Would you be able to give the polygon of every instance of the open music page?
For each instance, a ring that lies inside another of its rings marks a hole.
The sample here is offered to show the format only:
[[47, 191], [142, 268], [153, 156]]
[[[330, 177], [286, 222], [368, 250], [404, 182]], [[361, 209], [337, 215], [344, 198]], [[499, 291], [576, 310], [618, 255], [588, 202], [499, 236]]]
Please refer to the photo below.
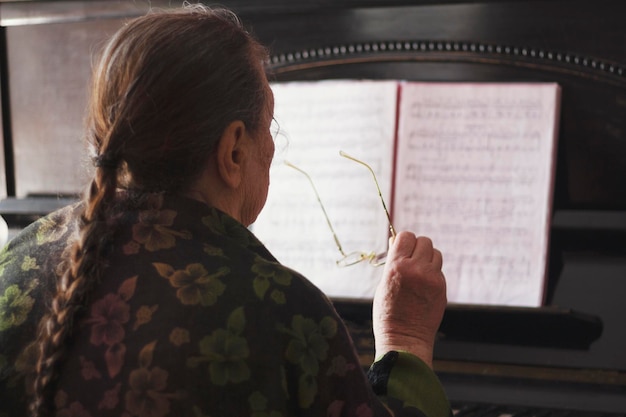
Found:
[[386, 203], [390, 203], [398, 84], [394, 81], [341, 81], [274, 83], [272, 87], [275, 98], [275, 120], [280, 127], [276, 140], [276, 152], [270, 175], [271, 181], [267, 203], [252, 230], [276, 257], [282, 263], [300, 272], [331, 297], [372, 298], [383, 269], [364, 262], [346, 267], [337, 266], [336, 261], [342, 257], [312, 186], [304, 174], [284, 164], [286, 160], [306, 172], [314, 183], [338, 241], [346, 254], [354, 251], [385, 252], [388, 245], [388, 223], [371, 173], [364, 166], [340, 156], [340, 150], [369, 164], [376, 174]]
[[540, 306], [544, 296], [544, 288], [560, 92], [557, 84], [509, 83], [420, 83], [408, 82], [402, 84], [400, 105], [393, 219], [397, 230], [408, 229], [431, 238], [443, 254], [449, 302], [522, 306]]

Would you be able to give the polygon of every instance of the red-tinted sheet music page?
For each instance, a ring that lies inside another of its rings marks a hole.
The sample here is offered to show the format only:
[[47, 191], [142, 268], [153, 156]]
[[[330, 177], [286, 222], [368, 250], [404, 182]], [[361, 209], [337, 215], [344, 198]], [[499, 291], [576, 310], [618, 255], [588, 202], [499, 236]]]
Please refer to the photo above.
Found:
[[426, 83], [409, 82], [402, 83], [394, 196], [394, 223], [399, 230], [407, 229], [431, 237], [444, 256], [444, 271], [448, 284], [448, 301], [454, 303], [524, 306], [541, 306], [544, 296], [560, 94], [559, 85], [548, 83]]

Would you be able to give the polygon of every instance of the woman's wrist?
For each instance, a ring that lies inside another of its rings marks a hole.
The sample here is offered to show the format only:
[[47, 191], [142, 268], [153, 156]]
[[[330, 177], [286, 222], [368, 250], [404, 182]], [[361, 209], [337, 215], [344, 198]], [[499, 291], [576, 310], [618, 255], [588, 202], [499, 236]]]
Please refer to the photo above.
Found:
[[376, 353], [376, 358], [380, 358], [389, 352], [397, 351], [401, 351], [409, 353], [419, 358], [432, 369], [433, 352], [434, 348], [434, 342], [426, 341], [418, 338], [410, 337], [397, 338], [385, 338], [380, 341], [376, 341], [375, 345]]

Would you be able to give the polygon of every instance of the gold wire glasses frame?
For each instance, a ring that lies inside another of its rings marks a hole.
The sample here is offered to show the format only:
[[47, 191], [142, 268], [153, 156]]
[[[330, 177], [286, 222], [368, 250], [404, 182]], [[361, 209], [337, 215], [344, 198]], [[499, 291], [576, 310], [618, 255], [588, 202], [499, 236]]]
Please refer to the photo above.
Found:
[[[312, 187], [334, 239], [336, 245], [342, 256], [335, 264], [342, 267], [354, 265], [367, 260], [371, 265], [376, 266], [384, 265], [387, 252], [381, 253], [357, 251], [349, 253], [345, 252], [336, 234], [329, 217], [323, 204], [313, 181], [309, 174], [300, 168], [285, 160], [286, 165], [302, 173], [308, 180]], [[391, 221], [390, 215], [384, 200], [375, 174], [371, 167], [366, 163], [345, 153], [346, 152], [340, 151], [339, 154], [344, 157], [360, 164], [366, 167], [372, 175], [389, 224], [389, 229], [392, 238], [395, 238], [396, 233]]]

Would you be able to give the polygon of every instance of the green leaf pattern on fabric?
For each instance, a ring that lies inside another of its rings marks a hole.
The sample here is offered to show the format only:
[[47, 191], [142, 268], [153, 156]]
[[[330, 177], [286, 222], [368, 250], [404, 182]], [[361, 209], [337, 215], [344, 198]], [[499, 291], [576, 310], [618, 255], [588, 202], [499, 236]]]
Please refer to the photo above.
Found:
[[202, 356], [189, 358], [187, 364], [189, 367], [194, 368], [205, 362], [209, 362], [209, 371], [211, 380], [214, 384], [223, 386], [229, 383], [238, 383], [249, 379], [250, 375], [250, 369], [246, 361], [250, 354], [249, 346], [247, 340], [240, 335], [244, 331], [245, 325], [245, 317], [243, 307], [239, 307], [232, 312], [228, 319], [226, 329], [216, 329], [212, 334], [201, 339], [199, 343], [199, 350]]
[[329, 345], [327, 340], [333, 338], [337, 331], [337, 322], [331, 317], [325, 317], [318, 323], [309, 318], [306, 318], [301, 315], [296, 315], [292, 318], [291, 329], [279, 326], [279, 330], [289, 334], [292, 338], [287, 347], [285, 354], [287, 360], [299, 366], [302, 372], [298, 384], [298, 398], [300, 406], [306, 408], [312, 404], [318, 389], [316, 375], [317, 377], [320, 367], [320, 363], [326, 360], [328, 355]]
[[204, 249], [203, 249], [205, 253], [211, 256], [226, 258], [225, 254], [223, 249], [219, 247], [207, 244], [204, 244]]
[[283, 268], [277, 268], [277, 265], [257, 256], [251, 270], [254, 276], [253, 282], [253, 286], [255, 293], [259, 299], [264, 300], [266, 295], [272, 286], [276, 286], [270, 292], [270, 298], [277, 304], [285, 304], [287, 300], [283, 287], [287, 287], [291, 284], [292, 274], [287, 270]]
[[34, 258], [29, 256], [25, 256], [23, 260], [21, 267], [22, 270], [25, 271], [36, 270], [40, 268], [37, 264], [37, 260]]
[[56, 242], [68, 232], [69, 217], [62, 217], [59, 219], [54, 219], [45, 217], [40, 219], [36, 233], [36, 241], [39, 246], [47, 243]]
[[249, 248], [264, 248], [263, 244], [246, 228], [227, 214], [217, 210], [213, 210], [210, 215], [202, 217], [201, 222], [212, 232], [221, 235], [226, 236], [231, 240], [235, 242], [242, 247]]
[[0, 253], [0, 283], [4, 281], [7, 277], [4, 276], [4, 273], [5, 267], [9, 266], [13, 261], [13, 258], [8, 250], [7, 251], [8, 247], [6, 244]]
[[22, 291], [18, 285], [12, 285], [7, 287], [3, 295], [0, 296], [0, 332], [12, 327], [20, 326], [26, 319], [34, 304], [35, 300], [29, 296], [29, 291]]
[[258, 391], [255, 391], [249, 396], [248, 401], [251, 410], [250, 415], [252, 417], [282, 417], [282, 413], [275, 411], [268, 411], [268, 401], [266, 397]]

